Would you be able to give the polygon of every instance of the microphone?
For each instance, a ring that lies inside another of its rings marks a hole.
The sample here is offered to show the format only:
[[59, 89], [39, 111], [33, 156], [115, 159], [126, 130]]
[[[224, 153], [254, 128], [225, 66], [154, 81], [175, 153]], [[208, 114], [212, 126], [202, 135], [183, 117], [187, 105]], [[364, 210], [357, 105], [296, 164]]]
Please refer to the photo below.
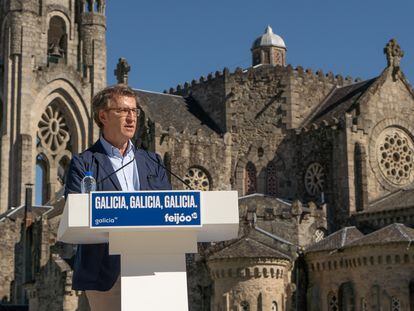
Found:
[[[148, 157], [149, 158], [154, 162], [165, 170], [180, 181], [181, 182], [187, 187], [191, 190], [195, 190], [193, 188], [180, 177], [167, 168], [166, 166], [161, 164], [161, 162], [156, 159], [153, 158], [146, 148], [142, 148], [146, 153]], [[135, 150], [134, 154], [133, 159], [128, 162], [105, 177], [97, 182], [97, 185], [99, 185], [104, 181], [124, 168], [135, 161], [135, 153], [138, 149], [137, 145], [136, 143], [135, 145]], [[136, 142], [137, 143], [138, 142], [138, 138]]]

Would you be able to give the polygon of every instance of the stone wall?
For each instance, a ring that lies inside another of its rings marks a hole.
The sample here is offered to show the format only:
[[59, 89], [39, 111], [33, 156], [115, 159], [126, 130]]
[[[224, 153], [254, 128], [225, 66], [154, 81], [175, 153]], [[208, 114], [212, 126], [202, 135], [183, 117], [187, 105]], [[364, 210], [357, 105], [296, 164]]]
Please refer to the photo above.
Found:
[[[229, 190], [231, 183], [231, 135], [227, 134], [221, 137], [216, 134], [212, 134], [208, 136], [201, 130], [194, 134], [185, 131], [182, 133], [177, 132], [174, 128], [169, 128], [166, 133], [161, 127], [157, 125], [155, 137], [155, 151], [160, 154], [163, 159], [167, 153], [170, 159], [170, 170], [182, 178], [184, 178], [190, 168], [194, 167], [199, 169], [204, 172], [210, 184], [209, 190]], [[171, 177], [171, 182], [174, 189], [182, 189], [185, 187], [176, 177]]]
[[[332, 301], [330, 296], [335, 295], [337, 304], [342, 301], [352, 300], [356, 311], [363, 310], [377, 310], [381, 307], [391, 311], [391, 304], [398, 301], [400, 307], [392, 310], [410, 310], [410, 295], [409, 288], [414, 279], [414, 248], [407, 247], [407, 243], [396, 243], [387, 245], [350, 247], [340, 251], [310, 253], [306, 255], [309, 273], [308, 310], [332, 310], [327, 307]], [[345, 284], [350, 284], [350, 294], [343, 290]], [[319, 301], [319, 308], [313, 305], [314, 301]]]
[[21, 224], [21, 220], [15, 221], [11, 220], [7, 218], [0, 223], [0, 236], [2, 237], [0, 241], [0, 298], [2, 302], [8, 302], [12, 299], [13, 285], [13, 281], [15, 278], [15, 258], [16, 245], [20, 240], [21, 236], [20, 234]]
[[289, 310], [291, 299], [290, 295], [286, 295], [286, 289], [289, 288], [291, 267], [289, 261], [271, 258], [251, 259], [240, 259], [217, 260], [209, 261], [208, 263], [214, 283], [214, 293], [212, 301], [211, 310], [221, 310], [226, 311], [243, 309], [243, 306], [247, 306], [249, 310], [272, 310], [272, 304], [276, 303], [279, 310]]

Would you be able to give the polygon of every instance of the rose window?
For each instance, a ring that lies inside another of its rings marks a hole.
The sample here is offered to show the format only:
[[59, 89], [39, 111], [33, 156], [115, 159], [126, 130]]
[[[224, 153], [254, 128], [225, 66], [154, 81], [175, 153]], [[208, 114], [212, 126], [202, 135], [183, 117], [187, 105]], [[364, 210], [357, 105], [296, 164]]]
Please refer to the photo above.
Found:
[[206, 172], [199, 168], [193, 167], [194, 168], [190, 168], [184, 177], [184, 180], [192, 189], [197, 190], [206, 191], [210, 190], [210, 182]]
[[309, 165], [306, 171], [305, 176], [305, 187], [309, 195], [315, 196], [319, 194], [323, 191], [324, 181], [325, 183], [325, 177], [324, 170], [321, 164], [317, 163], [311, 163], [313, 164]]
[[69, 141], [69, 131], [63, 116], [62, 113], [55, 108], [49, 105], [46, 110], [42, 115], [38, 125], [38, 135], [40, 140], [43, 147], [48, 149], [53, 153], [57, 153], [58, 151], [66, 149], [67, 142]]
[[397, 128], [389, 128], [384, 130], [378, 141], [377, 148], [377, 158], [380, 170], [383, 176], [390, 182], [399, 186], [403, 186], [411, 182], [414, 176], [413, 162], [414, 152], [414, 146], [410, 137], [403, 131]]

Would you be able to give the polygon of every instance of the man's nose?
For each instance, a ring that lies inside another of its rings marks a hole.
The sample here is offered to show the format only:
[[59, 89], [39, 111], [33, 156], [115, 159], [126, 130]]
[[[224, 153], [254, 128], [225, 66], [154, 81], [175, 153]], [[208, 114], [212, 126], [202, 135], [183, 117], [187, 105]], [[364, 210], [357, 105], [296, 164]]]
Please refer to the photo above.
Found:
[[136, 121], [137, 117], [136, 119], [136, 115], [131, 112], [130, 112], [126, 115], [126, 119], [129, 123], [130, 122]]

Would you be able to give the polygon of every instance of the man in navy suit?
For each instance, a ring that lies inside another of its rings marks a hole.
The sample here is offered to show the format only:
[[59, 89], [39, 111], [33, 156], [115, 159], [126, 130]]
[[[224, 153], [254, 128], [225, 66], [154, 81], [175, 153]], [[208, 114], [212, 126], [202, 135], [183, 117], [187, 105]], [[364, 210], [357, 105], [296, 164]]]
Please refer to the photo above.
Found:
[[[101, 137], [94, 145], [82, 153], [74, 156], [71, 162], [66, 181], [66, 196], [70, 193], [80, 193], [81, 181], [87, 171], [91, 171], [97, 183], [97, 191], [170, 190], [171, 186], [168, 180], [159, 155], [135, 148], [131, 140], [135, 134], [140, 110], [135, 92], [126, 85], [119, 84], [104, 89], [93, 98], [92, 107], [94, 120], [101, 129]], [[99, 310], [120, 310], [120, 259], [118, 255], [108, 255], [108, 243], [103, 244], [90, 244], [78, 245], [74, 264], [73, 283], [72, 287], [76, 290], [85, 290], [92, 311]]]

